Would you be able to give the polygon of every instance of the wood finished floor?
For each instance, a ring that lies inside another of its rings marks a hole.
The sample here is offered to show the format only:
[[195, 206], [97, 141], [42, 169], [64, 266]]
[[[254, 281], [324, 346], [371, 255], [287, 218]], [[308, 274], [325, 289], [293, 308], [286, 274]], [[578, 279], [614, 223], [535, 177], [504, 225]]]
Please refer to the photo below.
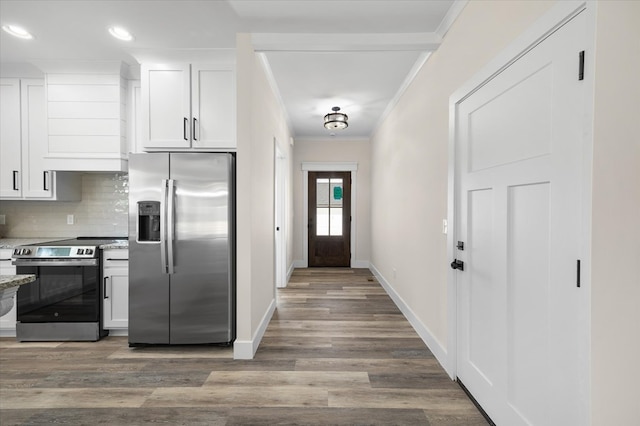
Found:
[[4, 426], [53, 424], [94, 425], [98, 424], [115, 425], [160, 424], [182, 425], [487, 425], [486, 421], [458, 386], [451, 381], [421, 340], [367, 269], [326, 269], [296, 269], [287, 289], [278, 291], [278, 306], [253, 361], [233, 361], [231, 348], [209, 347], [172, 347], [128, 348], [126, 337], [109, 337], [94, 343], [67, 342], [17, 343], [14, 339], [0, 338], [0, 424]]

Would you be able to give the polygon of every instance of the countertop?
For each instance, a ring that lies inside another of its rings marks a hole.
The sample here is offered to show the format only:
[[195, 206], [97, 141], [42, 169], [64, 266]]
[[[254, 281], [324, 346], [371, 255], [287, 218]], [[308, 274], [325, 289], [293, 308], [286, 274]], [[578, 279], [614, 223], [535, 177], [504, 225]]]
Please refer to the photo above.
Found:
[[19, 275], [0, 275], [0, 291], [13, 287], [15, 287], [35, 281], [36, 276], [32, 274], [23, 274]]
[[100, 245], [99, 249], [128, 249], [128, 240], [114, 240], [112, 243]]
[[[56, 241], [66, 239], [69, 237], [60, 237], [58, 238], [6, 238], [0, 239], [0, 249], [12, 249], [18, 246], [41, 243], [43, 242]], [[128, 240], [122, 240], [114, 239], [114, 241], [108, 244], [103, 244], [98, 248], [105, 249], [128, 249]]]
[[34, 244], [51, 241], [55, 241], [64, 239], [64, 237], [60, 237], [56, 238], [4, 238], [0, 239], [0, 249], [12, 249], [18, 246], [25, 245]]

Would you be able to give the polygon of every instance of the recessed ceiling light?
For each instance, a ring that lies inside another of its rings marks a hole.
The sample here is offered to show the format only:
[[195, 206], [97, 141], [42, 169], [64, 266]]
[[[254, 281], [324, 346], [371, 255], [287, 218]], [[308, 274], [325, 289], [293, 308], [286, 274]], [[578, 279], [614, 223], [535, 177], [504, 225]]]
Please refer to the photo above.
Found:
[[121, 27], [113, 26], [115, 27], [110, 27], [108, 30], [111, 35], [116, 38], [125, 41], [131, 41], [133, 40], [133, 36], [130, 32], [125, 29]]
[[32, 35], [22, 27], [14, 25], [5, 25], [1, 27], [3, 30], [13, 36], [24, 39], [33, 39], [33, 35]]

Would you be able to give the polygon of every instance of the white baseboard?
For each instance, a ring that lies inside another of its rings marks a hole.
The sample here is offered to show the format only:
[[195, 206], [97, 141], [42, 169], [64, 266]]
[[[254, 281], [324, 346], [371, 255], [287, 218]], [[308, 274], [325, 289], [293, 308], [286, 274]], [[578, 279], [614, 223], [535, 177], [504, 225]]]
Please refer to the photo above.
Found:
[[368, 261], [360, 260], [356, 260], [352, 262], [351, 267], [352, 268], [362, 268], [369, 269], [370, 265], [370, 262]]
[[432, 332], [422, 323], [402, 298], [382, 275], [373, 264], [370, 264], [370, 269], [385, 290], [424, 342], [429, 349], [434, 355], [443, 368], [449, 372], [448, 363], [448, 358], [447, 351], [434, 336]]
[[294, 260], [293, 264], [293, 268], [306, 268], [307, 266], [307, 265], [304, 260]]
[[276, 308], [276, 300], [274, 299], [265, 313], [256, 331], [251, 340], [236, 340], [233, 344], [234, 359], [253, 359], [256, 352]]
[[295, 260], [290, 266], [287, 272], [287, 284], [288, 282], [289, 281], [296, 266], [295, 265]]
[[0, 329], [0, 337], [16, 337], [16, 332], [15, 328], [11, 329]]

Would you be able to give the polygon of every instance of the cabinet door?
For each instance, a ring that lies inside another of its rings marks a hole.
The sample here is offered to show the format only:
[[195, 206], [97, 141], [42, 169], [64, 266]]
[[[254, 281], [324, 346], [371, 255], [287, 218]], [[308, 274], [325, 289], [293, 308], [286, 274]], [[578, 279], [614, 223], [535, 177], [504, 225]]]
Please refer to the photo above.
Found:
[[192, 143], [193, 148], [236, 148], [236, 94], [235, 71], [231, 68], [214, 67], [194, 64], [192, 70]]
[[[14, 294], [14, 304], [12, 309], [5, 315], [0, 318], [0, 336], [15, 336], [16, 322], [16, 311], [17, 313], [15, 296]], [[11, 263], [12, 249], [0, 249], [0, 275], [16, 275], [16, 268]]]
[[128, 310], [129, 306], [128, 281], [128, 268], [105, 268], [103, 304], [103, 319], [105, 328], [128, 328]]
[[22, 134], [23, 177], [22, 181], [23, 187], [23, 197], [28, 198], [51, 198], [53, 193], [53, 172], [45, 169], [44, 158], [47, 154], [48, 139], [46, 123], [46, 101], [44, 80], [38, 79], [21, 79], [21, 88]]
[[4, 78], [0, 80], [0, 197], [5, 198], [20, 198], [22, 195], [21, 172], [21, 139], [20, 116], [21, 112], [20, 107], [20, 83], [19, 79], [8, 79]]
[[103, 320], [105, 328], [128, 328], [129, 291], [128, 278], [128, 249], [108, 249], [103, 251]]
[[191, 148], [190, 66], [184, 65], [158, 67], [143, 65], [141, 69], [142, 99], [143, 110], [142, 119], [144, 148]]

